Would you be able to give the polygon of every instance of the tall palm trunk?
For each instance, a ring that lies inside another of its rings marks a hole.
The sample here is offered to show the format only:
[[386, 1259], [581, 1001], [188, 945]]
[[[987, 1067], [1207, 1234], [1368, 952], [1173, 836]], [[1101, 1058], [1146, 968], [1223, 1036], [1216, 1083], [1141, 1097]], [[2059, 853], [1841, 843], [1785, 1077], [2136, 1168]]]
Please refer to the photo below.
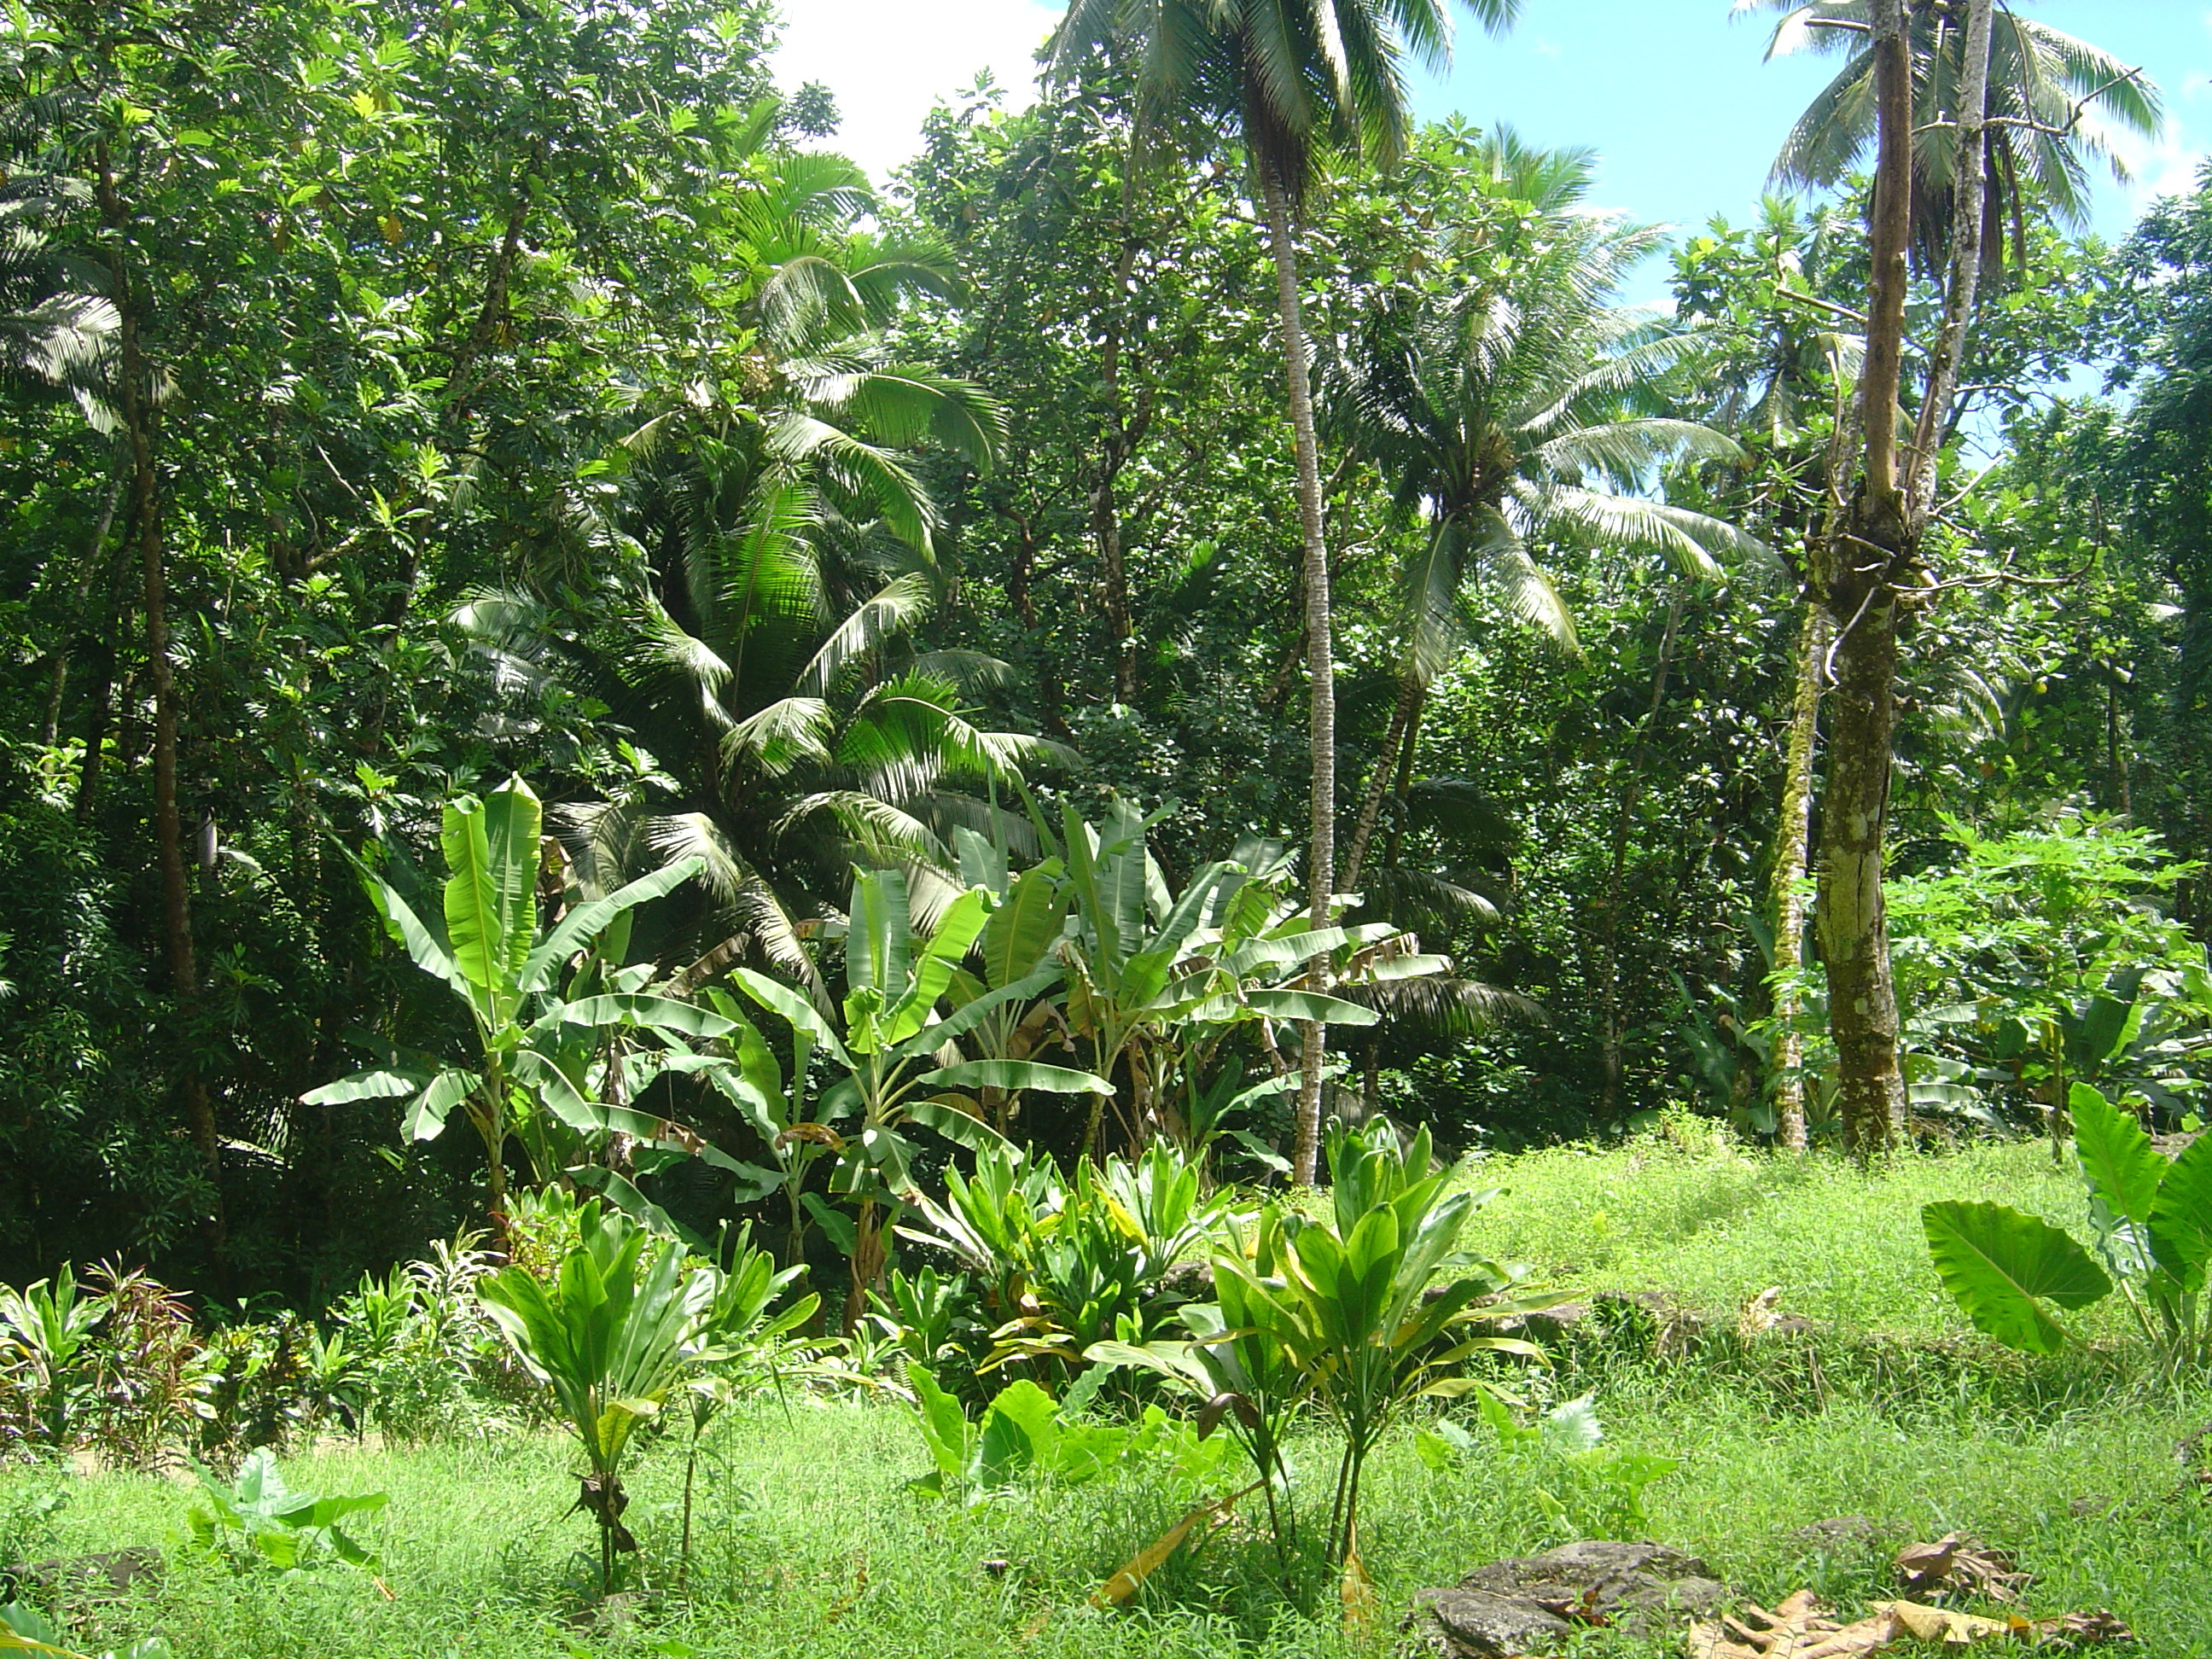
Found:
[[[1294, 439], [1310, 693], [1311, 826], [1308, 875], [1310, 922], [1316, 929], [1327, 926], [1334, 883], [1334, 709], [1331, 604], [1316, 432], [1301, 305], [1290, 192], [1273, 163], [1264, 160], [1257, 166], [1277, 285], [1279, 329]], [[1309, 1185], [1316, 1177], [1319, 1153], [1323, 1041], [1321, 1024], [1307, 1021], [1302, 1028], [1300, 1087], [1292, 1162], [1294, 1181]], [[1310, 976], [1317, 989], [1323, 969], [1317, 962]]]
[[1772, 884], [1776, 972], [1785, 975], [1774, 1002], [1775, 1042], [1770, 1061], [1780, 1146], [1801, 1152], [1808, 1148], [1802, 1036], [1796, 1025], [1803, 1007], [1796, 975], [1802, 971], [1805, 913], [1802, 884], [1808, 867], [1814, 765], [1817, 749], [1820, 678], [1832, 630], [1826, 612], [1818, 602], [1808, 602], [1801, 623], [1792, 719], [1788, 739]]
[[[155, 447], [158, 410], [154, 399], [155, 377], [145, 356], [137, 299], [125, 254], [130, 221], [117, 189], [109, 150], [102, 143], [96, 152], [98, 205], [111, 240], [110, 278], [118, 318], [118, 390], [129, 458], [132, 521], [140, 555], [145, 645], [154, 701], [153, 753], [156, 852], [161, 872], [166, 955], [179, 1021], [188, 1035], [198, 1012], [197, 964], [178, 796], [178, 712], [170, 642], [160, 483]], [[179, 1081], [189, 1132], [210, 1190], [201, 1230], [214, 1267], [219, 1269], [225, 1243], [221, 1149], [212, 1103], [186, 1041]]]
[[1831, 1030], [1838, 1050], [1839, 1099], [1845, 1144], [1858, 1157], [1868, 1158], [1894, 1145], [1905, 1124], [1905, 1097], [1898, 1055], [1899, 1018], [1890, 963], [1882, 883], [1893, 738], [1900, 580], [1912, 560], [1905, 504], [1899, 477], [1896, 410], [1902, 362], [1912, 155], [1912, 82], [1902, 0], [1875, 0], [1871, 24], [1880, 137], [1870, 226], [1869, 326], [1860, 390], [1865, 447], [1863, 469], [1850, 504], [1823, 547], [1822, 596], [1838, 627], [1829, 770], [1821, 805], [1822, 859], [1818, 896], [1819, 931], [1829, 988]]
[[1911, 449], [1900, 465], [1895, 413], [1902, 367], [1915, 134], [1912, 75], [1903, 0], [1876, 0], [1869, 10], [1879, 140], [1869, 238], [1870, 272], [1866, 352], [1860, 390], [1866, 459], [1856, 493], [1824, 553], [1823, 588], [1830, 613], [1838, 624], [1830, 768], [1820, 818], [1824, 847], [1819, 910], [1846, 1146], [1863, 1158], [1893, 1146], [1905, 1127], [1907, 1100], [1899, 1059], [1899, 1021], [1889, 957], [1882, 884], [1899, 623], [1928, 589], [1917, 552], [1934, 507], [1937, 467], [1978, 296], [1982, 246], [1987, 78], [1995, 0], [1969, 0], [1954, 110], [1929, 125], [1954, 129], [1954, 176], [1960, 199], [1954, 216], [1944, 301]]

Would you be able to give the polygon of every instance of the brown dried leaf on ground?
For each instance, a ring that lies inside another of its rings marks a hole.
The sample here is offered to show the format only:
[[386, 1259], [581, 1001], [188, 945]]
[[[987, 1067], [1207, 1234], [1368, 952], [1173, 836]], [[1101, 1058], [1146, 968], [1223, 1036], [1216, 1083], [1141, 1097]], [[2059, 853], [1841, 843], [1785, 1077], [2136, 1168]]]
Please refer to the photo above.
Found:
[[1809, 1589], [1793, 1595], [1771, 1611], [1748, 1603], [1738, 1614], [1714, 1622], [1692, 1623], [1686, 1648], [1690, 1659], [1844, 1659], [1845, 1656], [1872, 1652], [1886, 1637], [1861, 1645], [1834, 1645], [1849, 1633], [1828, 1617]]
[[1951, 1650], [1999, 1639], [2069, 1645], [2134, 1641], [2133, 1632], [2108, 1612], [2075, 1613], [2049, 1619], [1992, 1618], [1902, 1601], [1875, 1604], [1867, 1617], [1844, 1626], [1826, 1617], [1809, 1590], [1800, 1590], [1771, 1612], [1750, 1605], [1737, 1617], [1692, 1625], [1687, 1644], [1688, 1659], [1856, 1659], [1907, 1644], [1933, 1644]]
[[1954, 1591], [2007, 1601], [2017, 1600], [2020, 1589], [2031, 1582], [2031, 1575], [2018, 1571], [2011, 1557], [1954, 1531], [1935, 1541], [1907, 1545], [1894, 1556], [1894, 1563], [1907, 1596], [1930, 1597]]

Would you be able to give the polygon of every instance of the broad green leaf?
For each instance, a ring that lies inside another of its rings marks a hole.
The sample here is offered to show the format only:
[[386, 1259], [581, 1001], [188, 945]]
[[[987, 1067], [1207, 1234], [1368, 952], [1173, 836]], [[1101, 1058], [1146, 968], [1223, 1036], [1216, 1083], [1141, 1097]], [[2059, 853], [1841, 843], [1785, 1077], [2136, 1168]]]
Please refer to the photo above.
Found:
[[1113, 1094], [1111, 1083], [1091, 1073], [1031, 1061], [1003, 1060], [983, 1060], [960, 1062], [930, 1072], [919, 1079], [923, 1086], [936, 1088], [996, 1088], [1010, 1090], [1033, 1090], [1061, 1094]]
[[361, 878], [367, 893], [391, 936], [405, 949], [418, 967], [453, 987], [465, 998], [474, 1000], [475, 989], [455, 961], [447, 943], [418, 915], [398, 888], [348, 854]]
[[847, 978], [849, 990], [874, 990], [886, 1005], [906, 994], [911, 977], [911, 939], [907, 886], [902, 875], [895, 870], [857, 872], [851, 891], [846, 941]]
[[1007, 1144], [996, 1130], [979, 1118], [934, 1100], [916, 1100], [908, 1103], [908, 1116], [915, 1122], [971, 1150], [981, 1151], [994, 1147], [1002, 1148]]
[[1052, 1468], [1059, 1431], [1056, 1403], [1040, 1386], [1023, 1378], [1004, 1388], [986, 1410], [977, 1437], [975, 1474], [978, 1484], [988, 1490], [1005, 1486], [1034, 1468]]
[[669, 997], [637, 994], [607, 994], [559, 1004], [535, 1023], [534, 1030], [558, 1024], [590, 1028], [609, 1028], [633, 1025], [690, 1036], [714, 1038], [728, 1035], [736, 1029], [732, 1022], [704, 1007]]
[[740, 967], [732, 969], [730, 976], [752, 998], [770, 1012], [777, 1014], [827, 1052], [840, 1066], [850, 1070], [852, 1059], [832, 1025], [803, 994], [753, 969]]
[[940, 1474], [947, 1482], [958, 1483], [966, 1480], [974, 1431], [956, 1398], [939, 1386], [927, 1368], [911, 1361], [907, 1364], [907, 1376], [915, 1398], [917, 1416], [923, 1436]]
[[2203, 1287], [2208, 1262], [2212, 1262], [2212, 1133], [2202, 1133], [2166, 1168], [2150, 1208], [2148, 1226], [2151, 1252], [2159, 1264], [2191, 1291]]
[[520, 975], [520, 988], [526, 991], [541, 988], [562, 963], [587, 945], [615, 920], [643, 903], [669, 893], [703, 869], [704, 860], [694, 855], [635, 879], [602, 898], [588, 901], [568, 911], [526, 959]]
[[425, 1140], [434, 1139], [441, 1132], [451, 1112], [480, 1086], [483, 1079], [474, 1073], [455, 1069], [441, 1073], [410, 1102], [403, 1123], [403, 1132], [409, 1139]]
[[1929, 1204], [1923, 1208], [1923, 1224], [1936, 1273], [1976, 1327], [2004, 1345], [2024, 1352], [2057, 1353], [2067, 1344], [2069, 1334], [2041, 1305], [2045, 1299], [2069, 1311], [2090, 1305], [2111, 1292], [2111, 1280], [2078, 1242], [2040, 1219], [2002, 1205], [1951, 1200]]
[[337, 1105], [368, 1099], [393, 1098], [417, 1092], [430, 1079], [422, 1073], [378, 1069], [362, 1071], [298, 1097], [302, 1103], [312, 1105]]
[[2139, 1224], [2148, 1223], [2160, 1182], [2168, 1166], [2132, 1114], [2111, 1104], [2100, 1091], [2078, 1082], [2070, 1090], [2069, 1104], [2075, 1124], [2076, 1149], [2085, 1177], [2116, 1217]]
[[445, 917], [453, 961], [470, 981], [498, 999], [509, 999], [519, 994], [520, 976], [536, 933], [536, 884], [539, 869], [540, 813], [537, 799], [519, 776], [483, 800], [464, 795], [446, 805], [441, 842], [449, 872], [444, 892]]
[[1381, 1018], [1374, 1009], [1319, 993], [1299, 990], [1267, 990], [1250, 993], [1244, 1000], [1252, 1010], [1274, 1018], [1286, 1020], [1315, 1020], [1326, 1024], [1358, 1027], [1373, 1026]]
[[1018, 877], [985, 925], [981, 942], [986, 983], [995, 988], [1020, 981], [1045, 964], [1046, 956], [1063, 932], [1070, 899], [1055, 860], [1048, 860]]

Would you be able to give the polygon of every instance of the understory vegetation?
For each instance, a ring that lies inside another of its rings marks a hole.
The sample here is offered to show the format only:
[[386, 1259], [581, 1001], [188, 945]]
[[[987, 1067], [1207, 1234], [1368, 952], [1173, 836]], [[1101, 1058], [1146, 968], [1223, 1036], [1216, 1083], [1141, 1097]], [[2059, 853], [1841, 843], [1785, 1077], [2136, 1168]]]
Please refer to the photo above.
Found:
[[1758, 210], [1676, 234], [1607, 206], [1593, 153], [1411, 108], [1408, 72], [1514, 28], [1540, 0], [1073, 0], [1039, 47], [1034, 100], [984, 78], [935, 108], [887, 178], [840, 154], [836, 97], [781, 82], [770, 0], [134, 0], [124, 8], [23, 0], [0, 27], [0, 1655], [1178, 1654], [1826, 1659], [1990, 1643], [2212, 1653], [2212, 167], [2112, 244], [2088, 232], [2097, 169], [2168, 132], [2154, 76], [2001, 0], [1737, 0], [1836, 75], [1785, 133]]
[[[285, 1479], [301, 1492], [385, 1493], [385, 1505], [347, 1524], [375, 1559], [374, 1573], [332, 1561], [293, 1572], [189, 1545], [193, 1478], [20, 1468], [0, 1478], [0, 1531], [12, 1556], [34, 1561], [147, 1545], [165, 1551], [166, 1571], [115, 1598], [81, 1583], [62, 1597], [88, 1651], [160, 1629], [179, 1651], [350, 1656], [405, 1653], [1368, 1653], [1396, 1639], [1391, 1624], [1418, 1587], [1453, 1582], [1473, 1565], [1618, 1530], [1623, 1497], [1596, 1452], [1665, 1460], [1635, 1497], [1644, 1534], [1697, 1553], [1729, 1583], [1769, 1607], [1803, 1585], [1846, 1609], [1894, 1593], [1887, 1559], [1899, 1542], [1963, 1530], [2007, 1551], [2035, 1577], [2037, 1605], [2117, 1609], [2154, 1656], [2202, 1653], [2212, 1542], [2201, 1430], [2212, 1394], [2148, 1374], [2118, 1338], [2051, 1358], [2009, 1358], [1946, 1318], [1926, 1256], [1887, 1220], [1918, 1202], [2048, 1180], [2039, 1147], [1910, 1160], [1876, 1175], [1783, 1164], [1710, 1139], [1687, 1146], [1656, 1133], [1611, 1151], [1582, 1147], [1495, 1160], [1479, 1177], [1506, 1187], [1470, 1230], [1484, 1248], [1510, 1239], [1576, 1285], [1593, 1312], [1547, 1342], [1553, 1366], [1526, 1376], [1532, 1412], [1593, 1395], [1603, 1435], [1594, 1449], [1499, 1443], [1464, 1404], [1425, 1408], [1374, 1460], [1361, 1545], [1385, 1617], [1373, 1629], [1307, 1617], [1285, 1593], [1264, 1525], [1241, 1520], [1167, 1559], [1127, 1609], [1101, 1610], [1090, 1598], [1184, 1512], [1176, 1483], [1141, 1467], [1092, 1479], [1024, 1478], [987, 1500], [962, 1504], [925, 1487], [933, 1463], [911, 1403], [793, 1350], [709, 1425], [698, 1445], [690, 1562], [680, 1553], [690, 1426], [682, 1413], [647, 1433], [625, 1474], [639, 1549], [616, 1599], [602, 1600], [590, 1518], [573, 1513], [575, 1462], [540, 1407], [489, 1389], [434, 1437], [367, 1413], [362, 1434], [294, 1431], [280, 1454]], [[1570, 1185], [1641, 1243], [1597, 1261], [1564, 1221]], [[1334, 1464], [1337, 1441], [1310, 1418], [1291, 1428], [1287, 1456], [1301, 1480]], [[1438, 1468], [1416, 1443], [1437, 1423], [1463, 1425], [1476, 1449]], [[1742, 1305], [1773, 1285], [1784, 1322], [1747, 1328]], [[1804, 1530], [1844, 1516], [1875, 1522], [1869, 1534]], [[1614, 1638], [1604, 1652], [1679, 1651], [1679, 1634], [1647, 1647]]]

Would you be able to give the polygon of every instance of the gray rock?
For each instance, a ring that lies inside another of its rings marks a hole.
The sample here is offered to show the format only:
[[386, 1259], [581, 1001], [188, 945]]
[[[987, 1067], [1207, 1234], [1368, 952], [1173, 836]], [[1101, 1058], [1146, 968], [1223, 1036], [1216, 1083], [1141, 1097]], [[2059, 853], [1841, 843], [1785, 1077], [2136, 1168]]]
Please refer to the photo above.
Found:
[[135, 1547], [13, 1565], [0, 1570], [0, 1582], [16, 1589], [33, 1586], [47, 1596], [60, 1595], [96, 1601], [125, 1597], [139, 1583], [159, 1583], [166, 1565], [160, 1550], [149, 1547]]
[[1414, 1650], [1452, 1659], [1492, 1659], [1555, 1648], [1578, 1626], [1618, 1626], [1636, 1633], [1654, 1634], [1684, 1616], [1710, 1613], [1729, 1594], [1700, 1559], [1651, 1542], [1582, 1540], [1539, 1556], [1504, 1559], [1475, 1570], [1457, 1586], [1422, 1591], [1406, 1622]]

